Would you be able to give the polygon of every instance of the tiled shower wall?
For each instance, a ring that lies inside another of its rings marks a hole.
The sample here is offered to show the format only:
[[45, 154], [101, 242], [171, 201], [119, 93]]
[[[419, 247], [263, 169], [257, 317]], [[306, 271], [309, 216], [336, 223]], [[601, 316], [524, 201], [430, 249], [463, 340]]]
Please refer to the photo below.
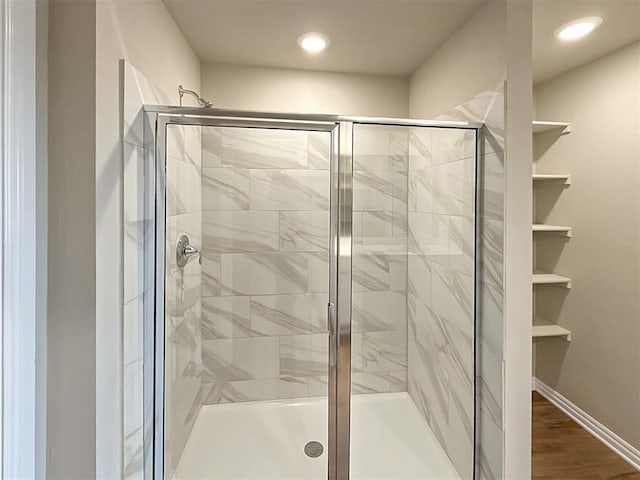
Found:
[[[124, 229], [124, 256], [123, 394], [123, 479], [144, 478], [144, 448], [152, 448], [150, 428], [153, 424], [153, 387], [143, 382], [143, 371], [152, 379], [153, 326], [154, 278], [146, 273], [152, 271], [148, 255], [155, 247], [153, 191], [155, 187], [153, 146], [144, 142], [154, 137], [145, 131], [144, 104], [171, 104], [169, 97], [152, 85], [147, 78], [123, 60], [123, 123], [124, 183], [123, 215]], [[180, 233], [188, 234], [195, 246], [201, 245], [201, 145], [199, 129], [170, 126], [167, 135], [166, 267], [166, 354], [165, 363], [166, 425], [167, 477], [172, 475], [201, 404], [200, 358], [201, 270], [198, 262], [192, 262], [183, 269], [176, 268], [175, 259], [175, 243]]]
[[495, 88], [481, 93], [441, 118], [445, 120], [471, 121], [483, 123], [478, 162], [479, 200], [477, 207], [477, 214], [479, 225], [478, 252], [478, 314], [476, 328], [476, 433], [476, 479], [481, 480], [495, 480], [503, 477], [503, 374], [504, 370], [503, 351], [503, 332], [505, 320], [503, 316], [504, 288], [503, 282], [504, 226], [505, 118], [505, 84], [500, 84]]
[[[204, 128], [203, 133], [203, 325], [204, 401], [209, 404], [326, 395], [327, 365], [326, 305], [328, 300], [329, 185], [330, 133], [314, 132], [227, 128]], [[356, 130], [354, 186], [354, 250], [353, 391], [357, 393], [406, 391], [406, 174], [408, 136], [399, 131], [370, 131]]]
[[475, 165], [476, 147], [474, 130], [423, 128], [413, 128], [411, 132], [409, 145], [408, 284], [408, 389], [409, 393], [463, 479], [471, 479], [473, 466], [474, 378], [474, 237]]
[[353, 177], [352, 341], [352, 389], [354, 393], [369, 393], [407, 391], [407, 328], [406, 305], [407, 251], [407, 197], [408, 129], [401, 128], [355, 124], [354, 128], [353, 153], [354, 168]]
[[[150, 397], [144, 397], [143, 369], [149, 367], [148, 357], [145, 357], [145, 338], [152, 338], [145, 335], [144, 318], [153, 302], [154, 294], [154, 284], [145, 274], [145, 250], [153, 250], [152, 217], [145, 193], [153, 190], [153, 178], [149, 170], [154, 152], [145, 143], [144, 104], [169, 104], [169, 98], [155, 87], [139, 72], [129, 64], [121, 61], [123, 88], [123, 176], [124, 180], [123, 203], [123, 225], [124, 229], [123, 298], [122, 354], [123, 374], [122, 397], [123, 419], [123, 452], [122, 477], [128, 479], [143, 479], [144, 450], [145, 438], [149, 438], [150, 431], [144, 431], [145, 421], [152, 413], [152, 403]], [[152, 421], [145, 424], [150, 427]]]
[[167, 129], [166, 170], [167, 175], [166, 222], [165, 333], [165, 446], [166, 458], [165, 472], [173, 472], [181, 455], [202, 403], [201, 396], [202, 346], [201, 323], [201, 265], [194, 259], [181, 269], [176, 263], [176, 243], [180, 235], [187, 234], [193, 247], [202, 246], [202, 211], [201, 188], [202, 181], [201, 152], [201, 128], [169, 125]]
[[[471, 478], [470, 459], [475, 437], [475, 470], [477, 480], [494, 480], [502, 477], [503, 427], [503, 321], [504, 151], [504, 84], [484, 92], [437, 119], [478, 122], [484, 125], [479, 139], [477, 216], [479, 236], [476, 240], [477, 274], [477, 313], [475, 338], [469, 339], [470, 313], [468, 267], [473, 245], [468, 244], [470, 237], [468, 219], [460, 208], [472, 199], [465, 184], [456, 183], [462, 180], [468, 184], [470, 170], [463, 160], [443, 157], [439, 141], [427, 131], [414, 131], [410, 141], [409, 192], [409, 352], [408, 356], [409, 392], [463, 478]], [[420, 244], [429, 244], [446, 254], [444, 260], [434, 253], [427, 255]], [[474, 393], [473, 372], [475, 372], [475, 431], [471, 406]], [[453, 195], [445, 201], [436, 199], [445, 191]], [[467, 355], [474, 341], [475, 359]], [[455, 196], [461, 186], [465, 188], [463, 197]], [[442, 264], [449, 261], [449, 269]], [[430, 302], [422, 301], [426, 295]]]
[[326, 132], [204, 127], [203, 132], [203, 288], [202, 356], [204, 365], [202, 376], [205, 404], [303, 397], [326, 394], [327, 352], [326, 308], [328, 300], [328, 282], [330, 134]]

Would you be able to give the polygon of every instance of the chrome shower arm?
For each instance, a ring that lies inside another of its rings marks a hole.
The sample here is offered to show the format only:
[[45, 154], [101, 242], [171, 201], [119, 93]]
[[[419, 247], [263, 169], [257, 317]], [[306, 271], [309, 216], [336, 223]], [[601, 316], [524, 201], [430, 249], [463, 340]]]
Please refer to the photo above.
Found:
[[180, 106], [182, 106], [182, 99], [185, 93], [191, 95], [196, 98], [200, 107], [207, 108], [211, 107], [212, 103], [203, 98], [196, 92], [192, 90], [186, 89], [181, 85], [178, 86], [178, 91], [180, 99]]

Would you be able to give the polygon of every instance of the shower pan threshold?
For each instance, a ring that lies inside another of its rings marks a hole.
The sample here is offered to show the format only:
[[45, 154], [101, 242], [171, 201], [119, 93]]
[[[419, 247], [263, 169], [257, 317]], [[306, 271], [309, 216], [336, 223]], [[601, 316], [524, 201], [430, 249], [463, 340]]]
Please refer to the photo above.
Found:
[[[176, 470], [175, 480], [199, 479], [326, 480], [327, 451], [327, 398], [302, 398], [298, 399], [210, 405], [201, 408]], [[385, 479], [390, 480], [426, 479], [455, 480], [460, 478], [435, 436], [407, 393], [355, 394], [352, 398], [351, 480]], [[319, 458], [311, 458], [305, 454], [305, 445], [311, 441], [321, 441], [325, 451]]]

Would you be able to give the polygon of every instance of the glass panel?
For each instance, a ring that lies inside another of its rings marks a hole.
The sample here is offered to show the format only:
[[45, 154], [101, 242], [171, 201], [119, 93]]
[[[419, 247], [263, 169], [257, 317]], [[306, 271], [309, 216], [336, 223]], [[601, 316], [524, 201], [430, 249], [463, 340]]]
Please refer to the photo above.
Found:
[[[327, 390], [328, 356], [327, 308], [329, 287], [330, 133], [280, 129], [198, 127], [169, 125], [167, 129], [166, 273], [165, 398], [165, 478], [327, 479]], [[196, 251], [181, 267], [176, 256], [177, 241], [186, 234]]]
[[474, 383], [474, 276], [475, 130], [424, 127], [397, 127], [356, 124], [354, 130], [353, 223], [351, 476], [353, 480], [410, 478], [415, 479], [471, 479], [473, 465]]

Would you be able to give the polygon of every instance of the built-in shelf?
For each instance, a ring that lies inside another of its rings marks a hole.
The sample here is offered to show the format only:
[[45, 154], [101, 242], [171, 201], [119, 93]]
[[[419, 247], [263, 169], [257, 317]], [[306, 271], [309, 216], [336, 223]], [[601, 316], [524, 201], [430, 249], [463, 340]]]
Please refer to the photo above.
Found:
[[533, 285], [553, 285], [562, 286], [566, 288], [571, 288], [571, 279], [559, 275], [546, 273], [538, 273], [533, 275]]
[[533, 131], [534, 134], [552, 131], [556, 131], [561, 134], [571, 133], [571, 124], [566, 122], [544, 121], [535, 121], [535, 119], [532, 123]]
[[564, 185], [571, 185], [571, 175], [553, 174], [533, 174], [532, 178], [534, 183], [556, 183]]
[[571, 331], [556, 324], [552, 324], [543, 320], [537, 317], [534, 321], [532, 332], [532, 336], [535, 340], [537, 338], [560, 337], [564, 337], [567, 341], [571, 341]]
[[571, 227], [563, 226], [552, 225], [540, 224], [533, 224], [532, 227], [533, 232], [561, 233], [567, 236], [567, 237], [571, 237], [572, 232]]

